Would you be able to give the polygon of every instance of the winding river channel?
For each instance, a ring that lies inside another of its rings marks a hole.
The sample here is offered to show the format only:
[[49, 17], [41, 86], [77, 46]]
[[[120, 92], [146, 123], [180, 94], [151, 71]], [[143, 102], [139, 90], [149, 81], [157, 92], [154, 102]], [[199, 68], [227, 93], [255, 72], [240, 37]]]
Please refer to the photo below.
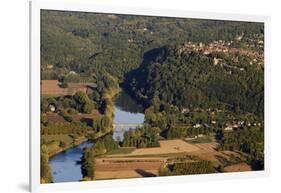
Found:
[[[50, 163], [52, 171], [53, 179], [54, 183], [63, 182], [76, 182], [82, 180], [81, 162], [81, 158], [83, 153], [83, 149], [92, 145], [94, 142], [88, 141], [77, 146], [73, 147], [50, 158]], [[114, 124], [116, 125], [114, 130], [113, 137], [115, 140], [122, 141], [124, 132], [130, 128], [135, 129], [130, 125], [135, 124], [142, 124], [144, 121], [144, 116], [142, 107], [135, 102], [125, 91], [121, 91], [115, 100], [115, 111]]]

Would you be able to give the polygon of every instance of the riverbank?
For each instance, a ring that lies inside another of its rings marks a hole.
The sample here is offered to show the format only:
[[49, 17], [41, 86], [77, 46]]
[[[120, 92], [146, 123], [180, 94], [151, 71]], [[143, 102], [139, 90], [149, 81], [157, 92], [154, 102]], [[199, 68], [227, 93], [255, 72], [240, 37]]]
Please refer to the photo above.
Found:
[[94, 143], [93, 141], [88, 141], [84, 142], [79, 145], [73, 147], [66, 150], [62, 153], [57, 154], [51, 158], [50, 157], [49, 163], [51, 168], [53, 181], [54, 183], [63, 182], [76, 182], [80, 181], [83, 177], [82, 171], [81, 168], [81, 158], [85, 148], [91, 147]]
[[[104, 137], [110, 133], [115, 131], [114, 124], [117, 119], [123, 123], [129, 121], [133, 121], [134, 124], [135, 121], [143, 123], [144, 119], [143, 113], [139, 113], [139, 111], [135, 111], [134, 105], [127, 105], [132, 103], [128, 102], [128, 98], [124, 97], [122, 88], [118, 87], [113, 87], [105, 90], [102, 97], [106, 105], [104, 110], [100, 117], [101, 118], [106, 116], [110, 118], [110, 122], [109, 126], [104, 131], [100, 130], [94, 134], [87, 136], [81, 137], [75, 144], [77, 145], [68, 145], [63, 148], [61, 148], [51, 154], [50, 163], [53, 173], [55, 180], [54, 182], [68, 181], [79, 181], [83, 178], [82, 173], [81, 166], [83, 165], [84, 161], [81, 162], [81, 158], [84, 152], [85, 152], [84, 148], [88, 148], [92, 146], [96, 141]], [[116, 101], [117, 99], [116, 95], [124, 101], [118, 106]], [[89, 143], [88, 144], [87, 139], [94, 140]], [[75, 179], [70, 176], [76, 176]], [[117, 133], [119, 127], [117, 127]]]
[[119, 87], [115, 87], [117, 88], [112, 88], [108, 89], [104, 92], [103, 97], [104, 100], [106, 105], [104, 111], [104, 112], [101, 116], [107, 117], [109, 123], [107, 128], [104, 128], [104, 132], [99, 131], [101, 132], [94, 133], [90, 138], [95, 140], [108, 134], [114, 131], [114, 125], [113, 127], [114, 121], [114, 113], [115, 109], [114, 104], [114, 98], [123, 90]]
[[[89, 140], [89, 139], [83, 136], [82, 138], [81, 136], [79, 140], [79, 138], [74, 141], [74, 142], [70, 144], [65, 146], [66, 147], [58, 147], [58, 149], [53, 151], [49, 152], [49, 155], [50, 159], [58, 154], [59, 154], [68, 150], [69, 149], [74, 148], [74, 147], [79, 145]], [[47, 146], [48, 148], [48, 145]]]

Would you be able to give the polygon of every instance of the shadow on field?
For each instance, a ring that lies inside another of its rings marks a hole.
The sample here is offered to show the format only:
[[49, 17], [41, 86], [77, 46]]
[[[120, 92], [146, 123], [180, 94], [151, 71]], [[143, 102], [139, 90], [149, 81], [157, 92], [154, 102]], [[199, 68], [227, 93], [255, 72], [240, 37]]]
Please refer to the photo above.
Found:
[[135, 171], [139, 174], [144, 177], [156, 177], [156, 175], [150, 172], [148, 172], [144, 170], [140, 169], [136, 169]]

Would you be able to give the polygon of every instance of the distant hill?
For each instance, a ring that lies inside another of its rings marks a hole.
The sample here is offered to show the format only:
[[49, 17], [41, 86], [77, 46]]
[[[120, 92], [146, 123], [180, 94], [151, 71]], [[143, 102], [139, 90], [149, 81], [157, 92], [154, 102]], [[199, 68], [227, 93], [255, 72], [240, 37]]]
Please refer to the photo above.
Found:
[[177, 44], [190, 41], [199, 42], [210, 42], [216, 40], [233, 40], [238, 37], [242, 38], [240, 42], [241, 45], [246, 42], [250, 42], [255, 35], [263, 36], [263, 24], [258, 23], [223, 21], [157, 17], [103, 14], [43, 10], [41, 10], [41, 59], [42, 79], [55, 79], [72, 71], [76, 72], [81, 76], [87, 77], [99, 73], [106, 71], [117, 77], [122, 82], [124, 74], [138, 67], [142, 61], [144, 53], [152, 49], [164, 46], [170, 44]]

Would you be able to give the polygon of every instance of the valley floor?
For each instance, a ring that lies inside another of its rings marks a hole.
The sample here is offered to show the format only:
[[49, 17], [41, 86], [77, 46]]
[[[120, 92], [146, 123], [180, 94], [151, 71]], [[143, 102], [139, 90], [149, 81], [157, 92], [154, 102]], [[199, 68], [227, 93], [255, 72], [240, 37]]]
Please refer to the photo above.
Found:
[[[95, 177], [97, 180], [104, 179], [130, 178], [145, 177], [152, 177], [160, 175], [158, 172], [161, 166], [165, 165], [168, 159], [175, 158], [186, 155], [195, 156], [203, 160], [211, 161], [216, 165], [223, 164], [222, 162], [228, 161], [234, 157], [240, 159], [241, 157], [240, 153], [229, 151], [218, 151], [217, 146], [218, 144], [214, 142], [208, 143], [193, 144], [180, 139], [174, 140], [160, 140], [160, 147], [152, 148], [141, 148], [132, 150], [125, 153], [106, 155], [102, 157], [96, 158], [95, 167]], [[251, 171], [250, 166], [245, 163], [240, 163], [238, 164], [229, 165], [225, 168], [225, 172]]]

